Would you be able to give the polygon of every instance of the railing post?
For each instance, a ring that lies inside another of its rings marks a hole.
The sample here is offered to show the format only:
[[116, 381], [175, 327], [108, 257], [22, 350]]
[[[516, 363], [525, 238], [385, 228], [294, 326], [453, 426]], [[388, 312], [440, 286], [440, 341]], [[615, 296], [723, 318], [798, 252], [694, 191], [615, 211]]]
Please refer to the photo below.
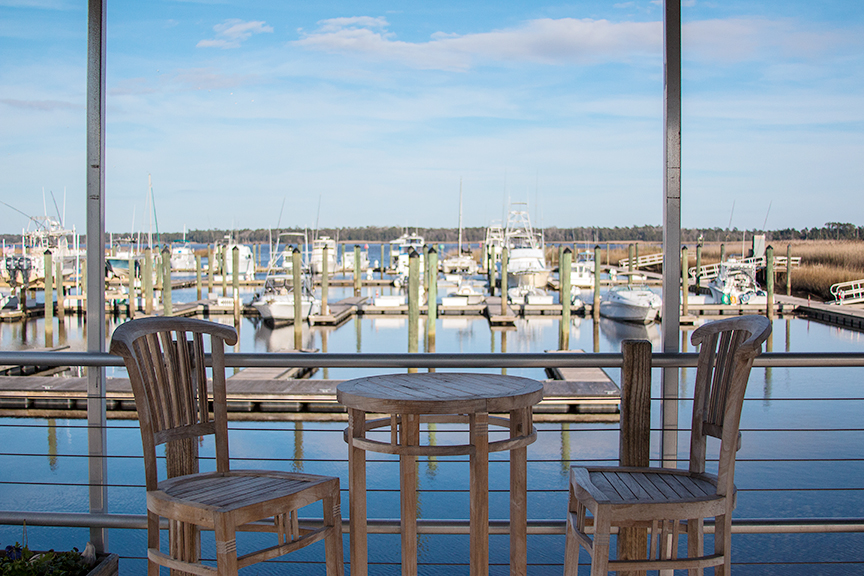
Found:
[[[650, 450], [651, 354], [652, 348], [650, 341], [640, 340], [624, 340], [622, 344], [623, 363], [621, 373], [620, 427], [619, 460], [620, 466], [639, 467], [649, 466]], [[618, 558], [628, 560], [645, 559], [647, 546], [647, 528], [620, 528], [618, 538]], [[644, 575], [646, 571], [631, 571], [618, 574]]]

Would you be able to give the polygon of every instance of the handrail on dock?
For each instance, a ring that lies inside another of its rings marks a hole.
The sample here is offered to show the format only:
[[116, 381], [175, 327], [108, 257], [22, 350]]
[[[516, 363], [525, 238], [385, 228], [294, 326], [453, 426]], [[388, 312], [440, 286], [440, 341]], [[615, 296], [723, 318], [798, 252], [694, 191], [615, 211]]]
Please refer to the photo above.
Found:
[[830, 293], [834, 296], [835, 300], [830, 303], [839, 305], [860, 303], [864, 302], [864, 279], [861, 279], [834, 284], [830, 288]]

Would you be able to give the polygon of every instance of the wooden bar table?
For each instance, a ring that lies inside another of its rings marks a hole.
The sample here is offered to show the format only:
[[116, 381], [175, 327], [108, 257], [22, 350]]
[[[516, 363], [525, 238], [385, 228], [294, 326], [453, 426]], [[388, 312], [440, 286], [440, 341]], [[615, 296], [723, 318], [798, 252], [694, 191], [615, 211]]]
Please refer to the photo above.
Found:
[[[537, 438], [533, 423], [533, 406], [543, 398], [543, 385], [534, 380], [506, 375], [438, 372], [432, 373], [382, 375], [347, 381], [337, 386], [337, 400], [348, 408], [349, 423], [344, 435], [349, 447], [350, 562], [352, 576], [367, 576], [366, 451], [400, 455], [400, 479], [402, 576], [417, 576], [416, 456], [470, 456], [470, 576], [487, 576], [489, 571], [488, 452], [510, 450], [510, 576], [525, 576], [527, 569], [527, 446]], [[468, 423], [469, 444], [433, 446], [420, 444], [420, 423]], [[509, 439], [489, 442], [488, 425], [509, 429]], [[390, 432], [390, 442], [367, 439], [367, 431], [379, 429]], [[366, 419], [369, 413], [390, 415], [382, 418]], [[489, 416], [504, 413], [510, 417]]]

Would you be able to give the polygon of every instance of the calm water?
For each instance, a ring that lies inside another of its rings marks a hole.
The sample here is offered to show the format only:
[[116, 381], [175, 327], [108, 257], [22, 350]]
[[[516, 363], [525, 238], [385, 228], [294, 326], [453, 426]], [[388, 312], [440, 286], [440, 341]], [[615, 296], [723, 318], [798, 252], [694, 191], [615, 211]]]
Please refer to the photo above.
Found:
[[[743, 447], [739, 453], [736, 480], [740, 492], [736, 518], [792, 518], [861, 516], [864, 506], [861, 416], [864, 410], [860, 368], [756, 368], [752, 372], [742, 419]], [[5, 447], [0, 458], [0, 510], [87, 511], [86, 428], [81, 420], [0, 419], [0, 442]], [[336, 475], [347, 488], [347, 451], [341, 435], [344, 423], [233, 422], [230, 447], [237, 466], [264, 467]], [[529, 447], [529, 519], [565, 518], [568, 466], [576, 462], [611, 462], [617, 458], [618, 436], [615, 424], [542, 423], [536, 443]], [[860, 571], [862, 566], [845, 564], [864, 558], [864, 535], [734, 536], [733, 548], [737, 574], [846, 574]], [[483, 317], [438, 318], [435, 352], [537, 352], [557, 348], [558, 319], [539, 317], [518, 320], [516, 331], [491, 331]], [[407, 352], [407, 321], [397, 317], [368, 316], [354, 319], [339, 328], [304, 327], [304, 347], [335, 352]], [[135, 422], [111, 420], [108, 433], [109, 509], [112, 513], [144, 513], [144, 495], [139, 433]], [[467, 518], [467, 459], [421, 459], [419, 509], [423, 518]], [[776, 319], [770, 348], [777, 352], [862, 351], [864, 335], [800, 319]], [[647, 338], [659, 347], [658, 326], [638, 327], [602, 320], [596, 330], [591, 319], [575, 318], [570, 327], [571, 349], [618, 351], [624, 338]], [[378, 518], [398, 518], [398, 461], [384, 455], [369, 455], [369, 515]], [[467, 574], [467, 536], [421, 536], [420, 548], [423, 574]], [[293, 327], [271, 328], [245, 317], [240, 328], [240, 352], [264, 352], [293, 347]], [[531, 536], [528, 551], [531, 573], [560, 574], [564, 536]], [[506, 519], [509, 507], [506, 455], [493, 453], [490, 468], [490, 518]], [[24, 324], [0, 324], [0, 347], [4, 350], [44, 346], [41, 319]], [[374, 574], [399, 574], [399, 536], [371, 535], [370, 562], [381, 564], [370, 568]], [[29, 527], [31, 548], [84, 546], [87, 530]], [[145, 545], [144, 531], [110, 530], [109, 547], [124, 556], [142, 556]], [[55, 318], [55, 346], [61, 334], [72, 349], [83, 349], [83, 325], [77, 318], [68, 316], [62, 331]], [[507, 574], [507, 537], [492, 537], [492, 574]], [[429, 441], [445, 443], [465, 432], [456, 425], [440, 425], [424, 432]], [[384, 372], [380, 370], [331, 369], [318, 371], [314, 377], [344, 378]], [[0, 545], [22, 540], [21, 527], [0, 526]], [[695, 369], [684, 369], [681, 380], [681, 397], [691, 395]], [[286, 559], [320, 561], [323, 548], [315, 546]], [[122, 560], [123, 574], [145, 574], [144, 561]], [[544, 379], [541, 369], [511, 369], [508, 373]], [[679, 402], [681, 425], [689, 425], [690, 401]], [[248, 573], [285, 573], [289, 568], [279, 564]], [[195, 299], [193, 290], [174, 292], [176, 301]], [[295, 570], [323, 573], [323, 567], [301, 564]], [[679, 438], [680, 458], [686, 458], [687, 434]], [[839, 562], [814, 568], [805, 564], [815, 560]], [[347, 290], [332, 290], [333, 301], [348, 294]], [[654, 396], [659, 395], [659, 373], [654, 374]], [[653, 418], [658, 428], [659, 403], [654, 402]], [[204, 444], [201, 455], [212, 455], [211, 446]], [[763, 566], [762, 562], [789, 562], [779, 566]], [[343, 492], [343, 510], [347, 511], [347, 493]], [[607, 370], [617, 383], [618, 370]], [[653, 446], [656, 457], [659, 439], [655, 436]], [[213, 317], [230, 324], [231, 317]]]

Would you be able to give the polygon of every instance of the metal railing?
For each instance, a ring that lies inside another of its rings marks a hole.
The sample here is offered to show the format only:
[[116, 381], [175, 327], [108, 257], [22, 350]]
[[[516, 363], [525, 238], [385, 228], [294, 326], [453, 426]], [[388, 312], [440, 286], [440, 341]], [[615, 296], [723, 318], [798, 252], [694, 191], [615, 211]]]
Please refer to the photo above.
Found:
[[[276, 354], [226, 353], [226, 366], [239, 368], [268, 366], [299, 367], [312, 366], [334, 368], [484, 368], [489, 369], [547, 367], [582, 367], [621, 368], [623, 361], [622, 355], [615, 353], [588, 354], [559, 352], [555, 354], [539, 353], [489, 353], [444, 355], [431, 353], [401, 354], [343, 354], [327, 353], [306, 355], [293, 353]], [[850, 516], [841, 518], [750, 518], [733, 520], [733, 533], [756, 535], [781, 534], [828, 534], [864, 532], [864, 517]], [[0, 511], [0, 524], [21, 525], [24, 521], [31, 526], [80, 527], [144, 530], [146, 516], [133, 514], [39, 512], [17, 511]], [[120, 358], [105, 353], [53, 352], [0, 352], [0, 364], [54, 366], [123, 366]], [[864, 367], [864, 353], [765, 353], [755, 360], [754, 366], [767, 368]], [[467, 534], [467, 520], [426, 520], [419, 521], [418, 530], [421, 534]], [[696, 366], [698, 355], [694, 353], [658, 353], [652, 355], [652, 367], [657, 368], [690, 368]], [[562, 535], [564, 530], [564, 510], [559, 518], [529, 519], [528, 533], [536, 536]], [[395, 519], [372, 519], [370, 523], [370, 534], [398, 534], [399, 522]], [[509, 530], [509, 522], [505, 520], [491, 520], [490, 534], [506, 534]], [[0, 451], [0, 459], [22, 455], [7, 448]], [[563, 425], [543, 433], [565, 433]], [[562, 456], [561, 467], [577, 462]], [[813, 490], [836, 490], [832, 486], [824, 485]], [[688, 401], [685, 396], [673, 402], [677, 411], [678, 401]], [[825, 558], [812, 558], [813, 563], [819, 564]], [[26, 483], [35, 489], [41, 482]], [[673, 433], [687, 433], [684, 429], [674, 429]], [[850, 400], [826, 398], [827, 402]], [[610, 433], [618, 433], [615, 427], [605, 430]], [[666, 432], [670, 430], [654, 429], [651, 433]], [[336, 462], [347, 466], [347, 458]], [[90, 459], [90, 455], [82, 454], [76, 457]], [[119, 458], [106, 453], [102, 458]], [[561, 567], [549, 569], [550, 573], [559, 571]], [[712, 528], [709, 522], [706, 532], [711, 533]], [[569, 434], [580, 430], [567, 429]], [[863, 427], [852, 432], [864, 432]], [[10, 483], [0, 480], [0, 485]]]

